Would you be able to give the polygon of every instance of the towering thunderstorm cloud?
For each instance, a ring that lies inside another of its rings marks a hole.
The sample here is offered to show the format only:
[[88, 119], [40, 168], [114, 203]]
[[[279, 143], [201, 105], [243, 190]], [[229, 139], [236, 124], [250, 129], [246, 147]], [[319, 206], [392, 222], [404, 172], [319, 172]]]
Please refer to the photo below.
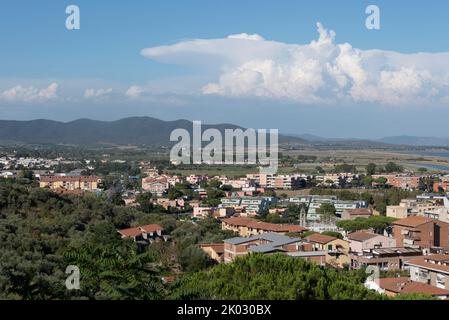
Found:
[[388, 105], [449, 105], [449, 52], [437, 53], [419, 53], [407, 54], [393, 51], [373, 50], [359, 50], [348, 43], [338, 44], [335, 40], [336, 33], [323, 27], [321, 23], [317, 23], [319, 38], [307, 44], [290, 44], [267, 40], [259, 35], [239, 34], [220, 39], [197, 39], [184, 41], [174, 44], [143, 49], [141, 53], [145, 57], [164, 63], [192, 66], [216, 79], [199, 88], [202, 94], [235, 97], [258, 97], [289, 100], [311, 104], [332, 104], [336, 102], [377, 103]]

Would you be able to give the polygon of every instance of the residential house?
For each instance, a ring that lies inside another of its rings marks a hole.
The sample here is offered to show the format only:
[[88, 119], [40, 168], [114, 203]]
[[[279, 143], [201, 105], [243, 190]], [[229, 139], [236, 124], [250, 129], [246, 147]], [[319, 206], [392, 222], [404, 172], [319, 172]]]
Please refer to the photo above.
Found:
[[395, 221], [392, 223], [393, 227], [393, 236], [396, 240], [398, 246], [413, 246], [423, 248], [442, 247], [440, 248], [449, 249], [449, 223], [444, 222], [421, 216], [411, 216], [406, 218]]
[[325, 235], [318, 233], [314, 233], [310, 235], [303, 239], [309, 243], [311, 243], [314, 251], [326, 251], [326, 262], [332, 265], [341, 267], [345, 264], [349, 264], [349, 242], [345, 240], [336, 237]]
[[151, 243], [154, 241], [163, 240], [167, 240], [167, 236], [163, 236], [163, 229], [160, 225], [156, 224], [149, 224], [146, 225], [129, 228], [118, 230], [118, 232], [122, 238], [131, 238], [135, 241], [140, 242]]
[[342, 220], [352, 220], [358, 218], [368, 218], [372, 216], [372, 212], [370, 209], [366, 208], [359, 208], [355, 209], [347, 209], [342, 212], [341, 217]]
[[142, 241], [143, 239], [142, 230], [138, 227], [132, 227], [130, 228], [122, 229], [117, 231], [121, 236], [123, 238], [131, 238], [135, 241]]
[[311, 249], [310, 247], [304, 246], [303, 241], [299, 238], [294, 238], [279, 234], [270, 232], [261, 234], [253, 235], [249, 237], [237, 237], [224, 240], [224, 262], [227, 263], [234, 261], [237, 257], [246, 255], [251, 252], [256, 253], [263, 253], [267, 254], [279, 252], [294, 252], [306, 249]]
[[436, 298], [443, 299], [449, 298], [449, 290], [439, 288], [425, 283], [419, 282], [414, 281], [407, 277], [393, 277], [391, 278], [381, 278], [376, 281], [372, 281], [365, 284], [368, 288], [373, 289], [390, 297], [393, 297], [399, 294], [424, 294], [432, 296]]
[[142, 189], [145, 191], [150, 192], [159, 196], [163, 196], [161, 195], [168, 190], [169, 186], [168, 180], [166, 177], [162, 176], [159, 176], [155, 177], [149, 177], [142, 179]]
[[301, 251], [287, 252], [288, 256], [297, 258], [301, 258], [307, 261], [315, 263], [321, 266], [326, 266], [327, 261], [328, 253], [327, 251], [315, 251], [303, 250], [305, 251]]
[[347, 235], [349, 241], [350, 251], [353, 252], [360, 253], [364, 250], [376, 248], [387, 248], [396, 247], [396, 239], [378, 234], [364, 231], [357, 231], [351, 233]]
[[210, 243], [206, 244], [200, 244], [199, 246], [205, 253], [209, 255], [209, 257], [219, 263], [223, 262], [224, 260], [224, 243]]
[[410, 276], [411, 280], [423, 283], [429, 284], [435, 287], [449, 290], [449, 255], [436, 254], [424, 256], [409, 260], [403, 263], [410, 269]]
[[213, 212], [214, 212], [214, 208], [210, 207], [195, 207], [193, 208], [192, 217], [195, 218], [203, 218], [212, 216]]
[[350, 267], [353, 269], [365, 268], [369, 266], [375, 266], [379, 268], [379, 270], [385, 271], [392, 270], [400, 270], [404, 269], [404, 262], [406, 261], [423, 255], [423, 251], [419, 248], [399, 247], [392, 247], [388, 248], [377, 248], [365, 249], [361, 252], [351, 252], [349, 256], [350, 258]]
[[167, 198], [160, 198], [156, 199], [156, 204], [161, 206], [166, 210], [170, 208], [184, 209], [185, 205], [185, 200], [182, 198], [171, 200]]

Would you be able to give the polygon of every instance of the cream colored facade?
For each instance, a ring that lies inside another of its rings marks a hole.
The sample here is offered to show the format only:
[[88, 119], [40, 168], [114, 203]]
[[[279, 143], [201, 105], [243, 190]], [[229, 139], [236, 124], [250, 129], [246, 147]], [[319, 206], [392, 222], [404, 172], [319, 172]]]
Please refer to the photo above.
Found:
[[99, 177], [93, 176], [81, 176], [77, 177], [59, 176], [42, 176], [40, 180], [40, 188], [48, 188], [54, 190], [60, 189], [69, 190], [76, 190], [93, 191], [97, 189], [101, 180]]

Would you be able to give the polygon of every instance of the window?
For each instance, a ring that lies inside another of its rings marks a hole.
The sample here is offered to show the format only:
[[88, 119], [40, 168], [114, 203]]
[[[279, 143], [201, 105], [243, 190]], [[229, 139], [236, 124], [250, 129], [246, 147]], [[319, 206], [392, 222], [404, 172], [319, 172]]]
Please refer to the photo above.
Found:
[[437, 274], [436, 279], [436, 287], [440, 288], [445, 289], [445, 278], [447, 278], [443, 275], [439, 274]]

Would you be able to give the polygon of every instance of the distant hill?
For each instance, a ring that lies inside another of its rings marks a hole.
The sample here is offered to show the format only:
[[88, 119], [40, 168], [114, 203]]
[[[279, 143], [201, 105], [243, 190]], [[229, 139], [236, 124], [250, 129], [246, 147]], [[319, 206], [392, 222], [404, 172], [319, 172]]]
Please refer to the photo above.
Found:
[[[113, 121], [101, 121], [86, 119], [81, 119], [69, 122], [62, 122], [42, 119], [27, 121], [20, 121], [0, 120], [0, 141], [5, 143], [54, 144], [87, 145], [102, 145], [106, 144], [119, 145], [170, 145], [169, 137], [173, 130], [178, 128], [187, 129], [191, 134], [192, 128], [192, 122], [187, 120], [165, 121], [150, 117], [132, 117]], [[234, 129], [242, 127], [231, 124], [220, 124], [210, 125], [202, 124], [203, 131], [209, 128], [215, 128], [223, 133], [225, 129]], [[307, 144], [305, 140], [296, 137], [280, 136], [279, 142], [284, 143]]]
[[310, 134], [287, 134], [288, 136], [297, 137], [305, 140], [311, 143], [316, 146], [324, 145], [329, 146], [365, 147], [370, 148], [379, 148], [392, 147], [386, 142], [379, 141], [373, 140], [364, 139], [348, 138], [331, 138], [318, 136]]
[[378, 140], [380, 142], [398, 145], [423, 146], [443, 146], [445, 147], [449, 146], [449, 138], [426, 137], [411, 136], [407, 136], [397, 136], [385, 137]]

